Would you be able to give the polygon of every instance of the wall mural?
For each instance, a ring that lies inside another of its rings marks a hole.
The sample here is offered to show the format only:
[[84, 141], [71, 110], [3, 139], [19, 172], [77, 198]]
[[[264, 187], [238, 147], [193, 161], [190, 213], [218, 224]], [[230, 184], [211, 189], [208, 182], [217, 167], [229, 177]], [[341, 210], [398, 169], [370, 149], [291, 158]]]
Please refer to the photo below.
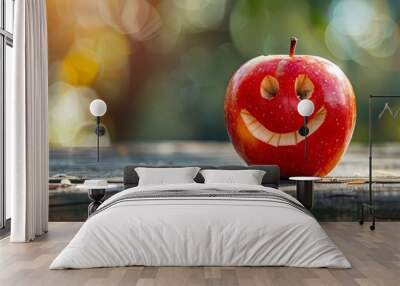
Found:
[[[122, 167], [129, 164], [186, 164], [213, 165], [255, 163], [280, 163], [284, 175], [325, 175], [336, 165], [328, 175], [337, 178], [363, 178], [368, 176], [368, 95], [398, 94], [400, 73], [400, 13], [400, 2], [395, 0], [366, 1], [362, 0], [297, 0], [78, 0], [47, 0], [49, 71], [49, 117], [50, 177], [54, 185], [50, 185], [51, 218], [56, 221], [86, 216], [87, 198], [64, 179], [77, 182], [87, 178], [117, 178], [122, 176]], [[400, 176], [398, 160], [400, 145], [378, 145], [383, 142], [400, 142], [399, 119], [400, 102], [390, 102], [374, 125], [375, 176]], [[355, 201], [342, 196], [355, 197], [350, 184], [337, 187], [337, 192], [319, 192], [318, 204], [314, 212], [319, 219], [351, 219], [357, 216]], [[100, 139], [100, 162], [97, 162], [96, 120], [89, 110], [89, 103], [99, 98], [107, 104], [107, 112], [100, 118], [106, 132]], [[291, 36], [299, 37], [295, 55], [314, 55], [308, 58], [293, 57], [300, 64], [293, 66], [280, 64], [283, 74], [279, 76], [278, 62], [288, 58], [288, 42]], [[237, 79], [241, 73], [248, 73], [252, 65], [263, 68], [248, 77], [253, 84], [243, 84]], [[310, 111], [310, 104], [300, 105], [300, 97], [305, 97], [301, 102], [312, 101], [314, 113], [306, 119], [297, 112]], [[383, 105], [373, 105], [372, 111], [375, 116], [382, 111]], [[357, 125], [352, 136], [355, 116], [355, 104], [357, 108]], [[349, 150], [338, 163], [351, 138]], [[353, 97], [349, 80], [357, 97]], [[333, 84], [326, 88], [325, 79]], [[234, 84], [240, 87], [236, 90], [231, 89]]]
[[[59, 148], [96, 145], [96, 137], [93, 130], [95, 123], [88, 109], [89, 102], [96, 98], [104, 100], [109, 108], [103, 122], [107, 129], [102, 144], [163, 140], [228, 141], [223, 114], [224, 96], [227, 84], [233, 72], [244, 62], [259, 55], [286, 53], [288, 37], [295, 35], [300, 38], [297, 54], [317, 55], [330, 60], [340, 67], [350, 79], [357, 94], [359, 123], [354, 134], [354, 142], [367, 141], [367, 96], [372, 92], [376, 94], [398, 90], [397, 85], [400, 69], [398, 65], [400, 56], [399, 48], [400, 36], [397, 16], [392, 13], [398, 3], [394, 1], [313, 1], [215, 0], [211, 1], [175, 0], [47, 0], [49, 41], [49, 115], [50, 147]], [[378, 138], [383, 141], [393, 138], [392, 133], [382, 127]], [[355, 18], [351, 11], [359, 11], [359, 16]]]
[[[233, 76], [227, 89], [225, 101], [225, 118], [230, 137], [237, 151], [248, 164], [278, 164], [281, 169], [281, 175], [285, 177], [300, 175], [311, 175], [324, 176], [334, 168], [344, 153], [351, 139], [355, 125], [356, 117], [356, 109], [354, 92], [350, 82], [338, 66], [323, 58], [314, 56], [295, 55], [295, 50], [297, 39], [293, 37], [289, 55], [265, 56], [256, 57], [243, 65]], [[310, 111], [304, 119], [299, 113], [302, 102], [308, 102], [312, 105]], [[303, 120], [305, 119], [306, 132], [302, 133]], [[305, 151], [307, 141], [310, 147]], [[306, 156], [302, 154], [307, 151]]]

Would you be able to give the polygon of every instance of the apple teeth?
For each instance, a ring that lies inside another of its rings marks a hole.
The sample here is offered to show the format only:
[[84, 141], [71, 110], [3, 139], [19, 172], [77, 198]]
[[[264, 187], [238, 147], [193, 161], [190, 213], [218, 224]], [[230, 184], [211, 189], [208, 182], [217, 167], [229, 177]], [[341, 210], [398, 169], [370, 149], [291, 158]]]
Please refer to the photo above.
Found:
[[273, 146], [278, 147], [280, 142], [280, 136], [282, 136], [278, 133], [274, 133], [271, 139], [267, 142], [265, 142]]
[[[275, 147], [282, 146], [292, 146], [297, 144], [303, 141], [305, 137], [299, 135], [298, 130], [290, 132], [284, 133], [278, 133], [271, 131], [264, 126], [253, 116], [245, 109], [242, 109], [240, 113], [242, 119], [245, 125], [251, 134], [257, 139], [263, 142]], [[309, 128], [309, 132], [308, 136], [314, 133], [322, 125], [325, 120], [327, 113], [326, 107], [321, 107], [315, 115], [309, 122], [306, 126]]]
[[325, 120], [327, 113], [327, 111], [325, 107], [321, 107], [312, 119], [307, 125], [307, 126], [309, 129], [309, 135], [310, 135], [316, 131], [322, 124]]
[[274, 133], [270, 131], [266, 128], [246, 110], [242, 110], [241, 113], [241, 117], [245, 124], [248, 129], [253, 136], [259, 140], [264, 142], [268, 142], [274, 134]]
[[281, 134], [280, 139], [279, 145], [281, 146], [285, 146], [296, 145], [297, 143], [296, 133], [298, 132], [291, 132], [289, 133], [285, 133]]

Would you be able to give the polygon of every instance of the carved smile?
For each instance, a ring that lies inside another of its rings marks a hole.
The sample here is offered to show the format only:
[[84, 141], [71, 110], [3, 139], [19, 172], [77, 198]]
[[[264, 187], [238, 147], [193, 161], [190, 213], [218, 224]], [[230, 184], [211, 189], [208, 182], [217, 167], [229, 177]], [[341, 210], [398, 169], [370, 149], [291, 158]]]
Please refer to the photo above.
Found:
[[[306, 138], [299, 134], [297, 130], [291, 132], [283, 133], [278, 133], [271, 131], [264, 126], [252, 115], [245, 109], [242, 109], [240, 113], [241, 117], [250, 133], [256, 138], [261, 141], [268, 144], [276, 147], [281, 146], [290, 146], [295, 145], [299, 143]], [[307, 127], [309, 128], [309, 132], [308, 136], [314, 133], [324, 123], [327, 113], [326, 107], [321, 107], [310, 121], [308, 122]]]

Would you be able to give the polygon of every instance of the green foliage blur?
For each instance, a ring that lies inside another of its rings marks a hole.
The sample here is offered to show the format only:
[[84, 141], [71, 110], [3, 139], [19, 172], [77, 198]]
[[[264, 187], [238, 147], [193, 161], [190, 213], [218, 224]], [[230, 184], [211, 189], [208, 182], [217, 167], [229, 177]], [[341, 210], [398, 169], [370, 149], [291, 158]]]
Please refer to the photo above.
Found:
[[[224, 124], [223, 103], [227, 82], [240, 65], [259, 54], [287, 54], [290, 35], [294, 35], [299, 38], [297, 54], [309, 54], [324, 57], [337, 64], [348, 76], [356, 92], [358, 113], [353, 142], [366, 142], [368, 138], [368, 95], [400, 95], [400, 32], [399, 28], [400, 10], [400, 1], [372, 0], [335, 0], [329, 1], [307, 0], [176, 0], [150, 1], [140, 0], [102, 1], [48, 0], [49, 30], [49, 69], [55, 73], [50, 77], [50, 108], [61, 109], [67, 100], [60, 100], [60, 89], [51, 86], [63, 82], [69, 85], [62, 90], [68, 95], [72, 90], [77, 99], [84, 85], [88, 102], [91, 98], [102, 98], [108, 103], [109, 108], [104, 120], [110, 134], [111, 142], [166, 140], [229, 140]], [[397, 118], [384, 116], [377, 120], [374, 128], [377, 141], [395, 141], [400, 139], [400, 112]], [[91, 117], [86, 107], [75, 117], [78, 134], [83, 134], [78, 125], [86, 126]], [[69, 146], [82, 141], [65, 142], [54, 133], [53, 145]], [[379, 100], [374, 103], [374, 115], [377, 119], [386, 101]], [[58, 131], [65, 120], [54, 119], [54, 130]], [[396, 112], [400, 107], [400, 100], [391, 102], [391, 106]], [[104, 46], [99, 46], [104, 33], [110, 35]], [[90, 67], [86, 69], [77, 68], [74, 61]]]

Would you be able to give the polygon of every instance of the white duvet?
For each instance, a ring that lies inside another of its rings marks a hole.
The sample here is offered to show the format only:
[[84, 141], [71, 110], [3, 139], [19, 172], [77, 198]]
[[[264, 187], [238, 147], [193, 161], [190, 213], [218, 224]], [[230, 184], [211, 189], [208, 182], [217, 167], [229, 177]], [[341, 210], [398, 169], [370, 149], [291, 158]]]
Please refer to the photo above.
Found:
[[98, 213], [88, 219], [72, 240], [51, 264], [50, 269], [108, 267], [134, 265], [159, 266], [279, 266], [350, 268], [350, 264], [341, 252], [330, 239], [315, 219], [310, 215], [289, 204], [254, 198], [215, 197], [156, 198], [116, 202], [122, 197], [135, 192], [177, 190], [203, 190], [207, 188], [214, 188], [220, 191], [227, 190], [261, 190], [273, 195], [278, 195], [298, 204], [295, 199], [279, 190], [260, 186], [223, 184], [194, 184], [187, 184], [137, 187], [125, 190], [110, 198], [101, 205]]

